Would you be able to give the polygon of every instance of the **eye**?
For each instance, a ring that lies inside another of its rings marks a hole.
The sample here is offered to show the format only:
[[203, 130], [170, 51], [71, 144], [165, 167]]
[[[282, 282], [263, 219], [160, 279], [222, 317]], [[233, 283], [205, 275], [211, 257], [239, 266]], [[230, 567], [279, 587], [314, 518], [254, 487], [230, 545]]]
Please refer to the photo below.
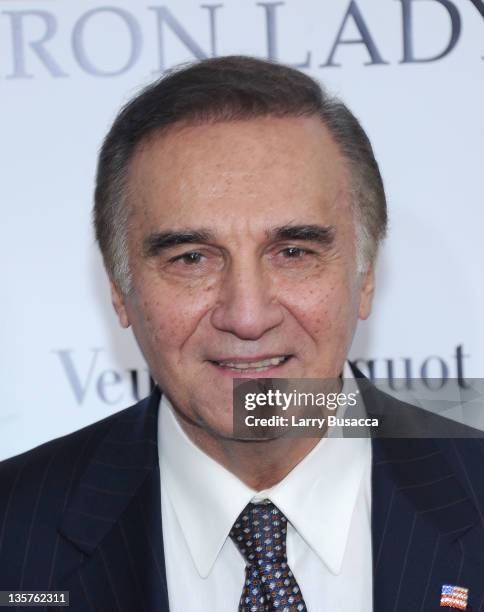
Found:
[[191, 265], [198, 264], [202, 261], [203, 256], [200, 252], [192, 251], [193, 252], [188, 252], [175, 257], [170, 262], [181, 262], [187, 265]]
[[289, 258], [299, 258], [309, 253], [309, 251], [303, 248], [294, 246], [293, 246], [283, 249], [282, 253], [284, 257]]

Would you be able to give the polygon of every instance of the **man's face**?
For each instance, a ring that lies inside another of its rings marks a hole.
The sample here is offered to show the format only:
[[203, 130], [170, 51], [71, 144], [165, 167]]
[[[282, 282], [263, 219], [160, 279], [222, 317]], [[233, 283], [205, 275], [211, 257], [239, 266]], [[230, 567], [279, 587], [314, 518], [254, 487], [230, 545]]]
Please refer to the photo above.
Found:
[[134, 291], [123, 297], [113, 285], [113, 301], [123, 326], [131, 325], [154, 378], [179, 411], [215, 435], [230, 436], [232, 431], [232, 379], [237, 377], [338, 378], [351, 342], [358, 317], [366, 319], [370, 310], [373, 281], [371, 272], [362, 276], [356, 269], [355, 234], [345, 164], [328, 131], [318, 118], [267, 118], [176, 128], [147, 140], [134, 155], [129, 171], [129, 253]]

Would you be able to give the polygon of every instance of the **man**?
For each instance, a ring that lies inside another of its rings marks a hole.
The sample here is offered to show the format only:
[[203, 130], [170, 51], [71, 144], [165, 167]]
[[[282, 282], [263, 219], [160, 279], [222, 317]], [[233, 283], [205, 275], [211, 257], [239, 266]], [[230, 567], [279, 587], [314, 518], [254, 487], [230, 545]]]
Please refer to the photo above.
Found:
[[[368, 140], [357, 120], [340, 101], [328, 97], [314, 81], [293, 69], [250, 58], [230, 57], [208, 60], [176, 71], [149, 87], [123, 109], [108, 134], [100, 154], [94, 212], [96, 233], [111, 283], [113, 304], [123, 328], [131, 326], [158, 386], [150, 398], [99, 423], [5, 462], [0, 469], [0, 585], [2, 589], [69, 590], [71, 610], [131, 610], [212, 611], [248, 610], [429, 611], [450, 603], [477, 610], [484, 606], [482, 517], [484, 489], [479, 469], [483, 451], [479, 440], [384, 440], [272, 436], [260, 441], [239, 440], [233, 430], [232, 380], [240, 378], [338, 379], [354, 375], [345, 363], [357, 321], [369, 317], [374, 286], [373, 264], [387, 223], [382, 181]], [[419, 416], [371, 389], [363, 395], [368, 413], [405, 420], [411, 434], [438, 429], [443, 420]], [[461, 436], [467, 432], [456, 427], [445, 430]], [[450, 589], [447, 599], [441, 599], [444, 584]]]

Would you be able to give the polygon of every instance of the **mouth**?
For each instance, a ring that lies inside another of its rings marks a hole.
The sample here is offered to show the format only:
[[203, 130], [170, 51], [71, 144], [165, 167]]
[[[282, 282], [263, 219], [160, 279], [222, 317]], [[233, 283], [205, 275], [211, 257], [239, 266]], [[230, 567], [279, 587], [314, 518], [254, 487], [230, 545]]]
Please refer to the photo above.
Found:
[[285, 364], [291, 359], [292, 355], [275, 355], [265, 358], [250, 359], [240, 358], [232, 358], [221, 360], [210, 360], [211, 363], [225, 373], [240, 376], [251, 377], [255, 374], [266, 373], [270, 371], [271, 373]]

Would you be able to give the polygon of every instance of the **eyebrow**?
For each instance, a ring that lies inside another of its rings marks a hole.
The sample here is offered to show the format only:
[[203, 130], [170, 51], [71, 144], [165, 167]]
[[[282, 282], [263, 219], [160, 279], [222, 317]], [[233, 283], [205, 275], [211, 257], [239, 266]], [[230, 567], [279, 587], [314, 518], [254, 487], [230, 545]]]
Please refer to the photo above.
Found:
[[181, 244], [191, 244], [208, 242], [213, 240], [214, 236], [209, 230], [203, 229], [197, 229], [195, 230], [167, 231], [154, 233], [148, 236], [143, 242], [143, 252], [146, 257], [154, 257], [162, 251]]
[[287, 225], [277, 227], [272, 229], [267, 232], [268, 237], [273, 240], [295, 240], [310, 241], [318, 243], [323, 246], [328, 247], [333, 243], [335, 236], [335, 227], [331, 225], [329, 226], [324, 226], [315, 224], [303, 225]]
[[[145, 257], [153, 257], [159, 254], [160, 252], [182, 244], [194, 244], [211, 242], [215, 241], [215, 235], [209, 230], [202, 228], [201, 229], [171, 230], [150, 234], [147, 238], [143, 240], [143, 253]], [[312, 224], [298, 225], [288, 225], [272, 228], [266, 232], [268, 239], [275, 241], [287, 240], [310, 241], [315, 242], [325, 247], [330, 247], [334, 240], [335, 230], [335, 226], [325, 226]]]

